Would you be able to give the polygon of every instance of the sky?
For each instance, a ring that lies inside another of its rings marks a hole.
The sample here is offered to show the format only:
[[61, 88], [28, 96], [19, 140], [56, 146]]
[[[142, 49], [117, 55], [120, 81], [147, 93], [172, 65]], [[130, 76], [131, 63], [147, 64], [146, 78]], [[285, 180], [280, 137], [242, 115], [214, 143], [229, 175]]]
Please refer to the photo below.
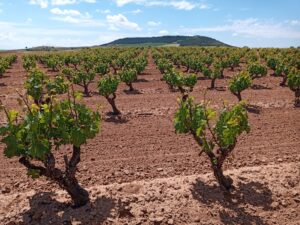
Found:
[[0, 0], [0, 49], [14, 49], [46, 45], [51, 46], [71, 47], [80, 46], [90, 46], [102, 44], [124, 37], [138, 37], [172, 35], [197, 35], [208, 36], [234, 46], [265, 47], [281, 47], [300, 46], [300, 0], [166, 0]]

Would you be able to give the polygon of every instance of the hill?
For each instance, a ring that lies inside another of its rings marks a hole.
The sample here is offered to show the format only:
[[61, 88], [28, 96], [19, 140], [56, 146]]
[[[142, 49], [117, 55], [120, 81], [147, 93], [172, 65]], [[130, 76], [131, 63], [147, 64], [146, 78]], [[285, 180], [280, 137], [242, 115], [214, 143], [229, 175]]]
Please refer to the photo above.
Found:
[[162, 36], [160, 37], [141, 37], [127, 38], [119, 39], [109, 43], [102, 45], [103, 46], [156, 46], [172, 45], [181, 46], [221, 46], [226, 47], [231, 46], [212, 38], [203, 36]]
[[10, 50], [4, 52], [19, 51], [53, 51], [74, 50], [88, 48], [106, 47], [121, 46], [126, 46], [130, 47], [139, 46], [213, 46], [228, 47], [232, 47], [229, 45], [212, 38], [203, 36], [162, 36], [160, 37], [141, 37], [125, 38], [119, 39], [109, 43], [101, 45], [90, 46], [82, 47], [65, 47], [43, 46], [39, 46], [35, 47], [16, 50]]

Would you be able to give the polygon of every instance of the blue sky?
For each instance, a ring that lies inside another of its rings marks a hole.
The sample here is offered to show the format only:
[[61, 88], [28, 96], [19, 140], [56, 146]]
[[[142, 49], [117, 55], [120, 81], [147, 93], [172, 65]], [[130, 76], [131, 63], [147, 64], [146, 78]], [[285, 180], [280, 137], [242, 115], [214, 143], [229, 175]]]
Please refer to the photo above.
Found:
[[102, 44], [123, 37], [159, 36], [164, 35], [203, 35], [215, 38], [226, 43], [237, 46], [264, 47], [281, 47], [300, 46], [300, 0], [190, 0], [0, 0], [0, 49], [12, 49], [44, 45], [59, 46], [88, 46]]

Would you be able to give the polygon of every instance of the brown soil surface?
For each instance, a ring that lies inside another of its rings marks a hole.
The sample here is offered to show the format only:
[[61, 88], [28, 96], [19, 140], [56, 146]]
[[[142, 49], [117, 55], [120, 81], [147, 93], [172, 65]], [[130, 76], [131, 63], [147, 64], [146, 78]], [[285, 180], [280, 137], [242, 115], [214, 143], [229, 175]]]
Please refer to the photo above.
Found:
[[[189, 135], [176, 135], [173, 126], [173, 117], [177, 107], [177, 99], [180, 95], [176, 92], [170, 92], [166, 84], [161, 80], [162, 76], [150, 58], [148, 67], [133, 86], [139, 91], [132, 95], [123, 91], [128, 88], [123, 83], [118, 89], [116, 103], [123, 114], [119, 119], [108, 115], [110, 108], [105, 99], [95, 93], [92, 97], [83, 99], [89, 106], [95, 108], [101, 103], [103, 116], [102, 131], [82, 149], [82, 158], [77, 176], [81, 184], [91, 192], [92, 203], [85, 207], [76, 210], [65, 204], [70, 199], [55, 185], [50, 183], [43, 178], [37, 180], [27, 179], [26, 170], [18, 163], [18, 159], [8, 159], [0, 153], [0, 224], [153, 224], [300, 224], [300, 162], [300, 110], [293, 107], [293, 94], [289, 89], [278, 86], [282, 79], [270, 76], [254, 81], [256, 88], [247, 90], [241, 95], [253, 105], [258, 106], [259, 112], [249, 114], [251, 133], [240, 137], [231, 162], [225, 165], [226, 173], [232, 174], [236, 188], [231, 200], [220, 191], [211, 175], [208, 160], [204, 155], [198, 158], [199, 148]], [[220, 108], [225, 100], [232, 104], [238, 100], [228, 91], [228, 78], [235, 72], [225, 71], [226, 79], [216, 81], [217, 90], [207, 90], [210, 84], [210, 80], [199, 80], [192, 94], [197, 101], [201, 101], [206, 90], [206, 97], [211, 100], [211, 105], [215, 108]], [[17, 106], [17, 89], [21, 90], [26, 74], [19, 59], [0, 81], [0, 99], [10, 107]], [[57, 158], [69, 151], [67, 147], [56, 153]], [[96, 82], [91, 85], [91, 91], [96, 91]], [[0, 123], [5, 121], [0, 117]]]

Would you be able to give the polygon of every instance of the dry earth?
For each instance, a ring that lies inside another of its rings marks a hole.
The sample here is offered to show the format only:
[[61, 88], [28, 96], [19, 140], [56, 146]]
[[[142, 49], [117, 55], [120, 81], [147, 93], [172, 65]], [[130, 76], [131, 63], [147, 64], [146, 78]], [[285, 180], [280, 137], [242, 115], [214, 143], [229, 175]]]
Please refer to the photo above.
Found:
[[[161, 75], [150, 58], [148, 67], [133, 86], [139, 91], [134, 94], [124, 93], [125, 85], [119, 87], [117, 95], [117, 104], [123, 113], [122, 117], [116, 118], [107, 115], [110, 109], [104, 98], [94, 93], [93, 97], [83, 99], [91, 107], [96, 108], [98, 104], [102, 105], [103, 117], [102, 130], [100, 134], [83, 147], [82, 158], [77, 176], [81, 184], [90, 191], [92, 199], [90, 204], [79, 209], [73, 209], [67, 204], [69, 200], [65, 193], [56, 186], [43, 179], [33, 180], [27, 178], [25, 169], [14, 159], [7, 159], [0, 153], [0, 224], [159, 224], [300, 224], [300, 110], [293, 107], [293, 93], [287, 88], [279, 87], [281, 78], [269, 76], [255, 81], [256, 86], [242, 94], [253, 105], [259, 106], [260, 112], [249, 113], [251, 132], [240, 137], [230, 164], [225, 165], [226, 172], [234, 178], [236, 189], [232, 196], [224, 196], [217, 186], [210, 172], [209, 164], [205, 156], [198, 157], [199, 148], [189, 135], [176, 135], [173, 126], [173, 118], [177, 105], [179, 94], [170, 92], [166, 84], [161, 81]], [[0, 81], [0, 99], [11, 108], [17, 105], [17, 97], [16, 88], [21, 89], [26, 74], [19, 59]], [[234, 104], [237, 99], [227, 90], [228, 79], [234, 72], [226, 71], [226, 79], [217, 81], [218, 90], [207, 90], [210, 80], [200, 80], [192, 94], [197, 101], [202, 101], [205, 91], [213, 107], [220, 108], [225, 100]], [[57, 158], [71, 150], [67, 147], [56, 153]], [[90, 89], [96, 92], [96, 81]], [[5, 121], [0, 117], [1, 124]]]

